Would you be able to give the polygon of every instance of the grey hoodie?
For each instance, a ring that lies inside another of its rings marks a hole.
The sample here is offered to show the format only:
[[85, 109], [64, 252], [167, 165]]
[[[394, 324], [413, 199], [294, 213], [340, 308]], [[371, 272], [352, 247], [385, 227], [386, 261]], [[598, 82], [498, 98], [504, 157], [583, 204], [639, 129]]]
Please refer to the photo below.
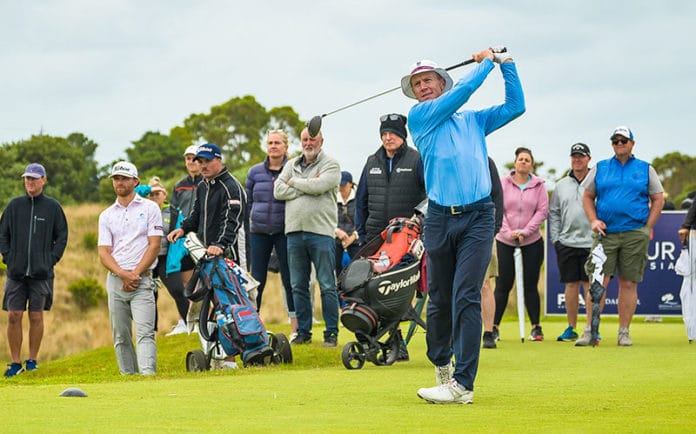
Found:
[[574, 176], [572, 170], [568, 175], [557, 182], [551, 199], [548, 218], [552, 242], [560, 241], [562, 245], [575, 248], [590, 248], [592, 244], [592, 231], [587, 217], [584, 211], [582, 199], [584, 192], [584, 188]]

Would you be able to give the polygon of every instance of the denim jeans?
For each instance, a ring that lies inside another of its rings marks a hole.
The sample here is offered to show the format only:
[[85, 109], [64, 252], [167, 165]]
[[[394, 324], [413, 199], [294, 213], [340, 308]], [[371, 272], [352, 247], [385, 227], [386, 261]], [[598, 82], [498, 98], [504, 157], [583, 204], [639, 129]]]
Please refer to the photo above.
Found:
[[338, 334], [338, 301], [334, 271], [335, 265], [335, 247], [334, 238], [309, 232], [295, 232], [287, 234], [287, 250], [293, 296], [298, 322], [298, 335], [311, 338], [312, 318], [312, 309], [310, 300], [309, 283], [312, 263], [314, 265], [321, 293], [322, 311], [326, 326], [324, 337]]
[[449, 208], [429, 204], [424, 229], [424, 241], [427, 257], [428, 295], [426, 344], [428, 357], [433, 364], [440, 367], [449, 364], [453, 354], [455, 358], [454, 379], [468, 390], [472, 390], [478, 366], [482, 326], [481, 311], [481, 288], [487, 267], [490, 260], [494, 229], [494, 217], [493, 204], [489, 201], [477, 202], [452, 213]]
[[269, 261], [273, 248], [275, 248], [279, 264], [281, 279], [285, 293], [285, 298], [288, 312], [290, 317], [294, 316], [295, 312], [290, 275], [287, 258], [287, 240], [284, 233], [271, 234], [259, 233], [250, 233], [250, 240], [251, 262], [251, 274], [259, 283], [257, 301], [258, 310], [260, 311], [263, 293], [267, 279]]

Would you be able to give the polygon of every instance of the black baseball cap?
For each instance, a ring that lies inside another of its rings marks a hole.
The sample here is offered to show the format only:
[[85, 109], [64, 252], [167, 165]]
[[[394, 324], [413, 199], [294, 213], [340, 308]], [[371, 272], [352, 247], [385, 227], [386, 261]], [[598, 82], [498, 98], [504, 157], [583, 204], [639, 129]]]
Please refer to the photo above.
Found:
[[570, 155], [571, 156], [578, 154], [589, 156], [591, 156], [590, 149], [586, 144], [578, 142], [571, 146]]

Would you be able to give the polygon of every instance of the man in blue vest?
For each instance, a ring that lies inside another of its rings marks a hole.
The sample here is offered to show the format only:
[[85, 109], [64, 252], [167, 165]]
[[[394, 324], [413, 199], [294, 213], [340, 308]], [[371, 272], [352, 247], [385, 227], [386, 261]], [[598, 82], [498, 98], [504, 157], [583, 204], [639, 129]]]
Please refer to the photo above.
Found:
[[[614, 272], [618, 271], [619, 292], [618, 301], [619, 327], [617, 340], [618, 346], [632, 346], [632, 341], [629, 335], [629, 328], [637, 303], [637, 283], [642, 281], [648, 255], [647, 254], [651, 231], [660, 216], [664, 203], [664, 191], [655, 169], [647, 162], [638, 159], [633, 155], [634, 135], [627, 126], [620, 126], [615, 129], [610, 137], [615, 155], [609, 159], [600, 161], [588, 174], [582, 185], [585, 189], [583, 200], [583, 206], [589, 220], [591, 229], [602, 236], [601, 242], [607, 258], [603, 266], [604, 281], [602, 285], [606, 288]], [[586, 264], [587, 275], [592, 275], [594, 267], [590, 257]], [[595, 239], [593, 249], [599, 242]], [[586, 309], [592, 309], [589, 304]]]

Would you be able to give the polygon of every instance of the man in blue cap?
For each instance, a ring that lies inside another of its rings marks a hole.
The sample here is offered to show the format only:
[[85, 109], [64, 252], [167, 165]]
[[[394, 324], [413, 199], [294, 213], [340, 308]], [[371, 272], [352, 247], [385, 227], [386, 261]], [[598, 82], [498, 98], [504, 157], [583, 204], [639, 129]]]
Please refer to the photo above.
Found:
[[[51, 309], [53, 298], [53, 290], [54, 266], [61, 258], [67, 245], [68, 233], [67, 221], [61, 206], [56, 200], [44, 194], [43, 190], [47, 180], [45, 168], [41, 164], [31, 163], [26, 168], [23, 177], [26, 194], [15, 198], [9, 202], [0, 219], [0, 252], [7, 267], [7, 278], [3, 301], [3, 310], [8, 311], [7, 335], [12, 361], [3, 375], [9, 378], [21, 373], [25, 370], [30, 371], [37, 369], [37, 358], [44, 331], [43, 312]], [[23, 368], [21, 361], [22, 331], [22, 316], [28, 305], [29, 312], [29, 356]]]
[[246, 217], [246, 194], [244, 189], [237, 179], [229, 173], [222, 161], [222, 153], [219, 147], [212, 143], [207, 143], [198, 148], [195, 158], [199, 163], [204, 180], [198, 187], [192, 212], [182, 223], [182, 227], [171, 231], [167, 237], [170, 242], [174, 242], [179, 238], [189, 232], [194, 231], [206, 248], [206, 255], [217, 256], [224, 255], [243, 267], [247, 267], [246, 230], [248, 223]]

